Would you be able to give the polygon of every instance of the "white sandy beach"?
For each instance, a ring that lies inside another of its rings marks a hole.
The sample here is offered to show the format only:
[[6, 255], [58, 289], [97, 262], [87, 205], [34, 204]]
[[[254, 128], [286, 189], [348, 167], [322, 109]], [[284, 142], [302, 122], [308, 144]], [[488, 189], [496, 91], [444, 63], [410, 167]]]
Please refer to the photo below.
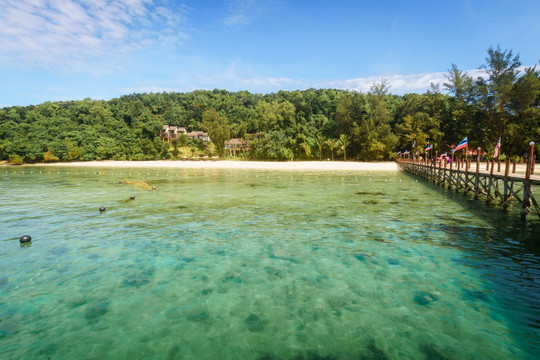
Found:
[[398, 164], [394, 162], [360, 162], [338, 161], [300, 161], [278, 162], [256, 161], [233, 161], [229, 160], [207, 161], [177, 161], [163, 160], [161, 161], [100, 161], [78, 162], [27, 164], [22, 166], [47, 166], [109, 168], [200, 168], [233, 169], [249, 169], [272, 170], [302, 170], [333, 171], [398, 171]]

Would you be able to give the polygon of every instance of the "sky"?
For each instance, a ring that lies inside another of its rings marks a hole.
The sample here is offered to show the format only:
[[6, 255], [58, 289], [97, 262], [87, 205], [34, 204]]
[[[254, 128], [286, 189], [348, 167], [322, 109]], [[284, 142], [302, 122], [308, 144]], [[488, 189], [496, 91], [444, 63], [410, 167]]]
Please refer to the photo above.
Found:
[[462, 70], [474, 72], [484, 64], [488, 48], [498, 46], [519, 55], [524, 66], [538, 65], [540, 58], [540, 0], [379, 0], [221, 0], [0, 0], [0, 107], [35, 105], [48, 101], [65, 101], [86, 99], [107, 100], [131, 93], [206, 90], [220, 89], [261, 93], [312, 88], [335, 88], [367, 92], [374, 82], [387, 81], [393, 94], [427, 91], [431, 83], [442, 84], [452, 63]]

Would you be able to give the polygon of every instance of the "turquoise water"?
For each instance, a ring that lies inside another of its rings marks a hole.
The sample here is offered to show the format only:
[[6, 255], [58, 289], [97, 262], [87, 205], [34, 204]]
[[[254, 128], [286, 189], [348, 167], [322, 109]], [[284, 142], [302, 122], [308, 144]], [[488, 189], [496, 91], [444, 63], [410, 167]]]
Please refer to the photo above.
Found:
[[[540, 267], [539, 230], [536, 223], [522, 224], [514, 211], [507, 214], [418, 180], [404, 173], [288, 172], [221, 170], [34, 168], [0, 167], [0, 358], [5, 359], [498, 359], [534, 359], [540, 354]], [[34, 237], [31, 246], [21, 247], [17, 239], [26, 233]], [[97, 210], [101, 205], [108, 209], [103, 214]]]

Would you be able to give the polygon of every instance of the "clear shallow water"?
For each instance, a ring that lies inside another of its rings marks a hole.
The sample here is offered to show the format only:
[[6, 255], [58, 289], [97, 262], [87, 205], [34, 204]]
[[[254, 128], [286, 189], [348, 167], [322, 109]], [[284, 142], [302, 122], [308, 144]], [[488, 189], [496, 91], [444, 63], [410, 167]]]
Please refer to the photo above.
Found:
[[[523, 225], [515, 213], [504, 214], [401, 173], [304, 173], [225, 170], [102, 170], [66, 168], [0, 168], [0, 357], [8, 359], [44, 358], [59, 359], [217, 359], [349, 359], [356, 358], [379, 359], [534, 359], [540, 354], [540, 257], [538, 224]], [[18, 238], [27, 233], [33, 236], [32, 246], [20, 247]], [[107, 212], [99, 214], [98, 207], [107, 206]]]

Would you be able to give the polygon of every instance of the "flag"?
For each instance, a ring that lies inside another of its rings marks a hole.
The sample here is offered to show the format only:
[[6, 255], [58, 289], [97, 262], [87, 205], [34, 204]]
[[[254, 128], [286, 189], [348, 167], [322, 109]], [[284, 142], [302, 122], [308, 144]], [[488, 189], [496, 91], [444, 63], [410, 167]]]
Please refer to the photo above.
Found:
[[466, 136], [452, 151], [454, 154], [454, 152], [462, 149], [468, 146], [468, 140]]
[[416, 141], [414, 141], [412, 147], [413, 149], [416, 144]]
[[429, 145], [425, 150], [426, 151], [428, 151], [432, 149], [433, 147], [433, 145]]
[[399, 151], [398, 153], [397, 151], [397, 155], [401, 154], [401, 151]]
[[429, 139], [425, 145], [426, 148], [429, 144], [430, 142]]
[[497, 158], [499, 154], [499, 149], [501, 145], [501, 140], [499, 136], [499, 139], [494, 151], [494, 156], [492, 157]]

